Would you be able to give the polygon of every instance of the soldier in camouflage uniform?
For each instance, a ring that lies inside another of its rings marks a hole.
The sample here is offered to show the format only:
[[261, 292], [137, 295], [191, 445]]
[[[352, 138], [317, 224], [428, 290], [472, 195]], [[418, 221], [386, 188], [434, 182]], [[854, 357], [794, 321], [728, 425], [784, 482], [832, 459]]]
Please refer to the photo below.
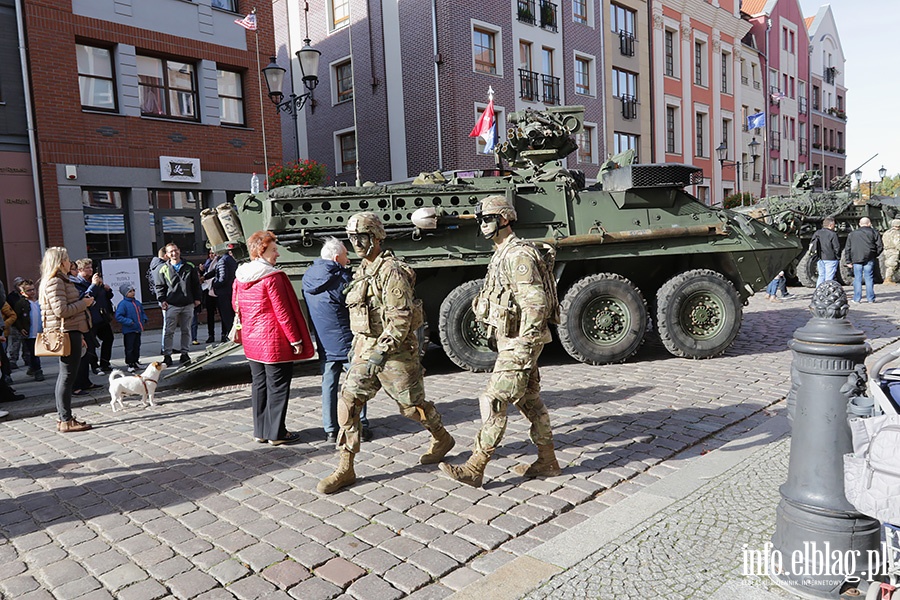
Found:
[[498, 355], [489, 384], [479, 399], [483, 424], [475, 439], [474, 452], [462, 467], [440, 462], [440, 469], [455, 480], [476, 487], [481, 486], [485, 467], [502, 438], [506, 428], [508, 404], [514, 404], [531, 423], [530, 437], [538, 447], [538, 460], [532, 465], [518, 465], [512, 469], [518, 474], [527, 477], [560, 475], [560, 468], [555, 455], [548, 411], [540, 398], [540, 376], [537, 362], [544, 345], [551, 340], [548, 321], [558, 309], [554, 284], [550, 278], [550, 291], [545, 285], [546, 266], [538, 249], [531, 243], [517, 237], [510, 228], [518, 216], [504, 196], [486, 197], [479, 206], [477, 217], [483, 236], [494, 241], [495, 248], [482, 289], [472, 303], [476, 318], [487, 325], [489, 336], [496, 339]]
[[895, 284], [894, 277], [896, 271], [900, 263], [900, 219], [895, 219], [891, 221], [891, 229], [885, 232], [882, 239], [884, 248], [885, 266], [884, 283], [891, 285]]
[[362, 261], [348, 287], [346, 300], [354, 336], [349, 370], [339, 398], [338, 409], [339, 432], [337, 442], [340, 455], [340, 464], [335, 472], [318, 483], [317, 490], [321, 493], [331, 494], [355, 482], [353, 458], [360, 448], [360, 410], [382, 388], [397, 403], [402, 415], [422, 424], [432, 435], [431, 448], [419, 458], [422, 465], [438, 463], [454, 445], [455, 441], [442, 425], [441, 417], [432, 403], [425, 400], [423, 369], [420, 363], [416, 330], [424, 322], [421, 302], [414, 297], [415, 274], [410, 266], [380, 245], [386, 236], [382, 222], [373, 212], [362, 212], [350, 217], [346, 230], [355, 251]]

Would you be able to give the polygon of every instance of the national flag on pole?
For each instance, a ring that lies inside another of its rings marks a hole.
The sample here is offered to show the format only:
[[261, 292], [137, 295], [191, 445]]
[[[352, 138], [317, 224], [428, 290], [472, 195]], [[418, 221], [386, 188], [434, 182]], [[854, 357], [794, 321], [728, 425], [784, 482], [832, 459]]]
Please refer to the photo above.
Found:
[[748, 129], [755, 129], [764, 128], [766, 125], [765, 112], [755, 114], [747, 116]]
[[257, 31], [257, 22], [255, 13], [251, 13], [246, 15], [243, 19], [237, 19], [233, 22], [250, 31]]
[[470, 133], [469, 137], [480, 137], [484, 140], [486, 145], [484, 153], [489, 154], [493, 152], [496, 145], [497, 139], [496, 121], [494, 111], [494, 106], [493, 99], [491, 99], [473, 129]]
[[770, 94], [771, 100], [777, 103], [778, 103], [783, 99], [787, 97], [786, 95], [777, 90]]

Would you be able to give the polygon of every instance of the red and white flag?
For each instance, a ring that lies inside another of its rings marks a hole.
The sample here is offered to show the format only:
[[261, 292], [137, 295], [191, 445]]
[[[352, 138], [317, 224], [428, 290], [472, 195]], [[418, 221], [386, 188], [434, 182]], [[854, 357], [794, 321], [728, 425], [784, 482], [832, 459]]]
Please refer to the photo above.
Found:
[[486, 154], [493, 152], [495, 146], [497, 141], [497, 134], [493, 99], [491, 99], [468, 137], [480, 137], [484, 139], [486, 146], [484, 152]]
[[257, 22], [255, 13], [250, 13], [242, 19], [236, 19], [234, 22], [244, 28], [251, 31], [257, 31]]

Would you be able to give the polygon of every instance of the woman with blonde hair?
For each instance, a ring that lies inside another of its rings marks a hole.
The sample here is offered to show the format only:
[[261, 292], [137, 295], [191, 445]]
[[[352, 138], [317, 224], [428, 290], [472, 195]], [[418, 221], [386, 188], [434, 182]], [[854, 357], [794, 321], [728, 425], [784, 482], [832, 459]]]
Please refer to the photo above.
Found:
[[288, 276], [275, 266], [279, 255], [274, 234], [269, 231], [257, 231], [246, 240], [251, 261], [238, 266], [233, 286], [232, 303], [241, 323], [241, 342], [250, 365], [252, 380], [251, 393], [255, 442], [279, 445], [299, 441], [299, 435], [286, 429], [285, 423], [294, 361], [312, 357], [314, 349], [299, 303]]
[[79, 292], [68, 276], [71, 264], [67, 250], [62, 247], [51, 247], [46, 250], [41, 263], [40, 305], [44, 323], [44, 332], [61, 328], [68, 336], [70, 341], [70, 355], [59, 357], [59, 373], [55, 389], [56, 402], [59, 418], [57, 430], [64, 433], [89, 430], [92, 426], [74, 419], [71, 408], [71, 399], [75, 379], [82, 356], [82, 347], [86, 344], [82, 335], [90, 330], [90, 318], [87, 309], [95, 302], [91, 295], [79, 299]]

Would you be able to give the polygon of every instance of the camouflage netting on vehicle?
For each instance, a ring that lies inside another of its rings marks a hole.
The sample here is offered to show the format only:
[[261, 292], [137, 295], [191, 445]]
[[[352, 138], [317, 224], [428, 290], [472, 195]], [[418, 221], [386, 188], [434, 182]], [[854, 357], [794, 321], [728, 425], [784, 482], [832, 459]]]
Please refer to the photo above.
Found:
[[836, 192], [829, 191], [814, 194], [808, 193], [791, 197], [777, 196], [760, 199], [756, 205], [736, 208], [735, 211], [747, 214], [754, 218], [762, 219], [768, 224], [777, 227], [779, 231], [787, 233], [798, 233], [805, 224], [818, 224], [826, 217], [840, 214], [853, 204], [853, 200], [847, 192]]

